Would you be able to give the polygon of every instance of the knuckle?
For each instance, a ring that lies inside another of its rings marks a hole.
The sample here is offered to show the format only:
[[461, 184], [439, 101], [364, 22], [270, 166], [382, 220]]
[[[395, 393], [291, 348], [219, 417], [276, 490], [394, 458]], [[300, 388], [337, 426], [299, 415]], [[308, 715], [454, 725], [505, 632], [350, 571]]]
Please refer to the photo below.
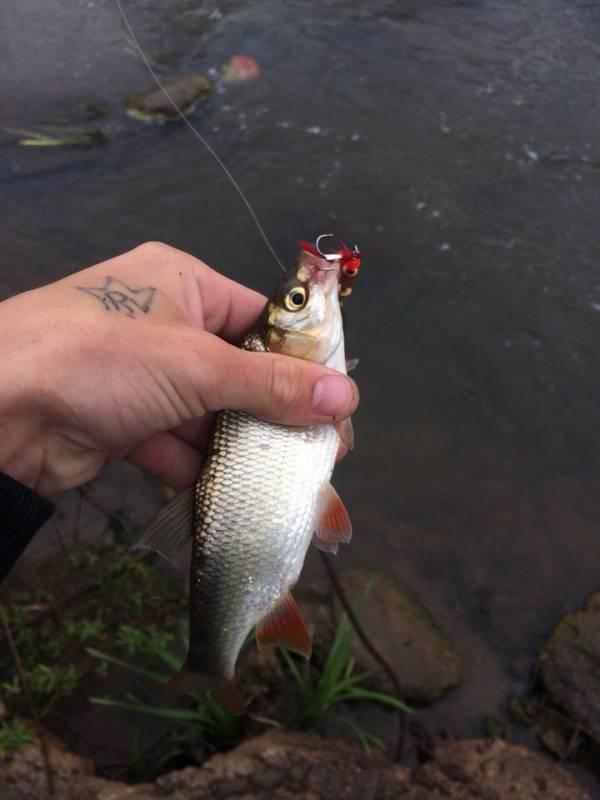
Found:
[[178, 251], [169, 245], [159, 241], [147, 241], [135, 248], [134, 252], [144, 259], [147, 260], [164, 260], [172, 258]]

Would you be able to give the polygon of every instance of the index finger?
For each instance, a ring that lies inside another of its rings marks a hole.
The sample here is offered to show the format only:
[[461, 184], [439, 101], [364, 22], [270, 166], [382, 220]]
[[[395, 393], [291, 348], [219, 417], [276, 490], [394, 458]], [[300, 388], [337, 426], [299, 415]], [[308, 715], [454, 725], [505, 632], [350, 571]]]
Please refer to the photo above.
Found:
[[202, 262], [198, 262], [198, 267], [195, 271], [195, 277], [198, 284], [203, 311], [205, 329], [229, 341], [237, 342], [252, 326], [258, 318], [266, 303], [266, 298], [261, 294], [218, 273]]

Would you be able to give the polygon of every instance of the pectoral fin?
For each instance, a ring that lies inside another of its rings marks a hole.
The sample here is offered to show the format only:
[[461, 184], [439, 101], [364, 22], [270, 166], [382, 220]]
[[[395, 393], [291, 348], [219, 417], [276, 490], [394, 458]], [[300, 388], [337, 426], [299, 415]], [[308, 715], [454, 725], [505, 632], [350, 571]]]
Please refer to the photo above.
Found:
[[350, 418], [348, 418], [342, 421], [334, 423], [334, 427], [339, 437], [342, 444], [349, 450], [354, 450], [354, 434], [352, 422]]
[[141, 537], [134, 545], [134, 549], [147, 549], [155, 551], [168, 560], [174, 563], [181, 561], [182, 557], [191, 545], [194, 507], [193, 486], [192, 486], [178, 494], [164, 506], [143, 530]]
[[326, 552], [337, 553], [339, 542], [348, 543], [352, 537], [352, 525], [346, 508], [332, 485], [328, 483], [321, 490], [317, 507], [317, 520], [313, 540], [316, 547]]
[[310, 659], [311, 649], [311, 638], [301, 612], [290, 593], [289, 593], [279, 600], [276, 604], [259, 624], [256, 629], [256, 641], [259, 648], [270, 645], [282, 645]]

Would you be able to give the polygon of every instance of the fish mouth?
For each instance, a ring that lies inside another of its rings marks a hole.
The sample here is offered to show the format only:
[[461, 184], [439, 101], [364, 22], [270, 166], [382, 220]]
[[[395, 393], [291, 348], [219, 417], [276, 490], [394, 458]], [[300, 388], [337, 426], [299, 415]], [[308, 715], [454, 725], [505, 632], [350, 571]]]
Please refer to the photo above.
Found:
[[310, 282], [326, 287], [333, 284], [333, 279], [338, 280], [340, 269], [340, 261], [327, 261], [324, 259], [318, 259], [314, 258], [308, 266], [310, 277]]

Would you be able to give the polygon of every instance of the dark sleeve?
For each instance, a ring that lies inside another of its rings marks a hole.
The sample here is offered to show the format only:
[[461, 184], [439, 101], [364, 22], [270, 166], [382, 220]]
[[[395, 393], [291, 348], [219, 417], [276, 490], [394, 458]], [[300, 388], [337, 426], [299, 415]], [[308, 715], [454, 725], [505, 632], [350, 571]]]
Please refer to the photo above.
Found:
[[4, 578], [29, 543], [36, 531], [54, 513], [54, 505], [49, 501], [39, 497], [32, 490], [6, 475], [0, 473], [0, 582]]

